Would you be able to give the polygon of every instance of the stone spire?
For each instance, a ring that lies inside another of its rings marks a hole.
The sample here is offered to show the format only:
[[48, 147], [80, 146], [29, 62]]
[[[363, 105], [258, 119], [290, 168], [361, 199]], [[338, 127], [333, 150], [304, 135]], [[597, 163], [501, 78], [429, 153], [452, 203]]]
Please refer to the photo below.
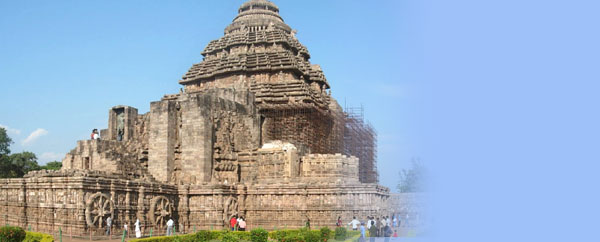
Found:
[[[251, 0], [242, 4], [238, 10], [238, 14], [233, 20], [231, 24], [225, 28], [224, 36], [209, 43], [202, 53], [204, 59], [199, 63], [194, 64], [182, 78], [179, 83], [185, 86], [186, 92], [195, 92], [212, 88], [255, 89], [260, 84], [277, 82], [283, 84], [292, 82], [310, 86], [313, 91], [326, 98], [324, 91], [330, 87], [320, 67], [309, 62], [310, 55], [306, 47], [302, 45], [294, 35], [294, 31], [285, 23], [279, 13], [279, 8], [271, 2], [266, 0]], [[324, 108], [326, 101], [309, 101], [313, 103], [321, 103]], [[306, 96], [315, 96], [306, 92]]]
[[272, 2], [265, 0], [250, 0], [250, 1], [243, 3], [238, 10], [238, 14], [233, 21], [225, 30], [225, 34], [226, 34], [238, 31], [252, 31], [261, 30], [269, 28], [275, 28], [283, 30], [287, 33], [291, 33], [291, 28], [285, 24], [279, 13], [279, 8]]

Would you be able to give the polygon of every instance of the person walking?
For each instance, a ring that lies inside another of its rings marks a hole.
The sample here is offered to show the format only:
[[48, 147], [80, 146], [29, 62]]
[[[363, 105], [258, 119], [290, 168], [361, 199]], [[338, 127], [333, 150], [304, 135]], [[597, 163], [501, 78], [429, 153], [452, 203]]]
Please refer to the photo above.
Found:
[[111, 234], [112, 218], [110, 217], [109, 216], [106, 220], [106, 235], [110, 235]]
[[357, 229], [358, 231], [358, 225], [360, 225], [360, 221], [357, 220], [356, 217], [353, 217], [353, 220], [347, 225], [352, 225], [352, 230], [356, 231]]
[[362, 224], [361, 222], [360, 228], [361, 236], [359, 241], [361, 242], [365, 242], [366, 240], [366, 229], [363, 222]]
[[367, 219], [368, 219], [367, 222], [367, 229], [370, 229], [372, 225], [372, 221], [373, 221], [371, 216], [368, 216]]
[[173, 233], [173, 229], [174, 221], [170, 218], [167, 222], [167, 236], [171, 236]]
[[341, 216], [339, 216], [336, 223], [336, 227], [341, 227], [342, 225], [342, 223]]
[[141, 236], [140, 221], [141, 220], [137, 219], [134, 225], [135, 227], [136, 238], [140, 238]]

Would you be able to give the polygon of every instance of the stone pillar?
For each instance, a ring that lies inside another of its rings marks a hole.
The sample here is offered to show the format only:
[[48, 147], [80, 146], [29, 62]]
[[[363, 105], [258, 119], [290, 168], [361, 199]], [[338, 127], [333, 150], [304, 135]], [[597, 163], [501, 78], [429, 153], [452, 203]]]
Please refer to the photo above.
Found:
[[138, 192], [138, 197], [137, 218], [141, 219], [140, 220], [140, 224], [144, 226], [145, 229], [147, 227], [145, 215], [145, 207], [144, 203], [145, 189], [143, 185], [141, 185]]
[[148, 160], [148, 170], [158, 181], [165, 182], [169, 181], [173, 171], [174, 150], [176, 135], [176, 130], [175, 125], [177, 124], [176, 105], [175, 101], [164, 100], [151, 103], [149, 134], [149, 138], [152, 142], [149, 143]]
[[209, 105], [206, 98], [200, 98], [197, 96], [192, 96], [187, 100], [181, 103], [181, 128], [180, 132], [181, 142], [181, 147], [182, 171], [186, 173], [191, 177], [190, 181], [203, 182], [207, 182], [211, 180], [212, 171], [213, 139], [213, 128], [210, 114]]

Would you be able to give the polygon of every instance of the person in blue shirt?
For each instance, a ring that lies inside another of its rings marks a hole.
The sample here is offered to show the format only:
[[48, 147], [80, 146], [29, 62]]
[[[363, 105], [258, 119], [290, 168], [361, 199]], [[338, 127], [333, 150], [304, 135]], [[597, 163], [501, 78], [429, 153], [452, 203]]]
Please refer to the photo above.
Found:
[[366, 227], [365, 229], [364, 223], [361, 223], [360, 227], [361, 237], [360, 241], [366, 241]]

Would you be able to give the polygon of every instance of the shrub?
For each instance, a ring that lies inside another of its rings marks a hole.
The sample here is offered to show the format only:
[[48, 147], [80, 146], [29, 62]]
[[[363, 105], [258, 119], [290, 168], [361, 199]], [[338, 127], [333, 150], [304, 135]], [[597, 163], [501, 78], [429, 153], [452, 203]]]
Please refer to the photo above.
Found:
[[294, 233], [298, 234], [298, 230], [275, 230], [277, 231], [273, 231], [269, 232], [269, 236], [270, 238], [281, 242], [282, 241], [284, 241], [285, 237], [290, 234]]
[[337, 227], [335, 231], [335, 239], [338, 240], [345, 240], [347, 237], [347, 232], [346, 228], [342, 227]]
[[34, 232], [26, 232], [26, 235], [24, 240], [22, 241], [25, 242], [54, 242], [54, 239], [52, 235]]
[[312, 231], [308, 230], [304, 230], [306, 231], [301, 231], [301, 234], [304, 239], [305, 242], [319, 242], [321, 237], [320, 235], [320, 231], [314, 230]]
[[327, 227], [324, 227], [320, 229], [320, 241], [325, 242], [326, 242], [330, 239], [332, 234], [332, 230], [331, 229]]
[[259, 228], [251, 230], [250, 235], [251, 233], [250, 241], [255, 242], [267, 242], [268, 238], [268, 233], [265, 229]]
[[245, 231], [233, 231], [232, 234], [240, 240], [251, 241], [251, 234], [249, 232]]
[[284, 237], [282, 241], [289, 242], [304, 242], [304, 237], [298, 233], [289, 233]]
[[0, 241], [5, 242], [20, 242], [24, 240], [26, 236], [25, 232], [22, 228], [18, 227], [10, 226], [0, 227]]
[[232, 233], [225, 233], [223, 236], [222, 242], [237, 242], [240, 240]]
[[185, 234], [187, 235], [169, 236], [160, 236], [148, 238], [138, 239], [134, 239], [130, 241], [132, 242], [192, 242], [197, 240], [195, 238], [196, 234]]
[[209, 231], [201, 230], [195, 234], [196, 241], [205, 242], [207, 242], [211, 240], [211, 232]]

